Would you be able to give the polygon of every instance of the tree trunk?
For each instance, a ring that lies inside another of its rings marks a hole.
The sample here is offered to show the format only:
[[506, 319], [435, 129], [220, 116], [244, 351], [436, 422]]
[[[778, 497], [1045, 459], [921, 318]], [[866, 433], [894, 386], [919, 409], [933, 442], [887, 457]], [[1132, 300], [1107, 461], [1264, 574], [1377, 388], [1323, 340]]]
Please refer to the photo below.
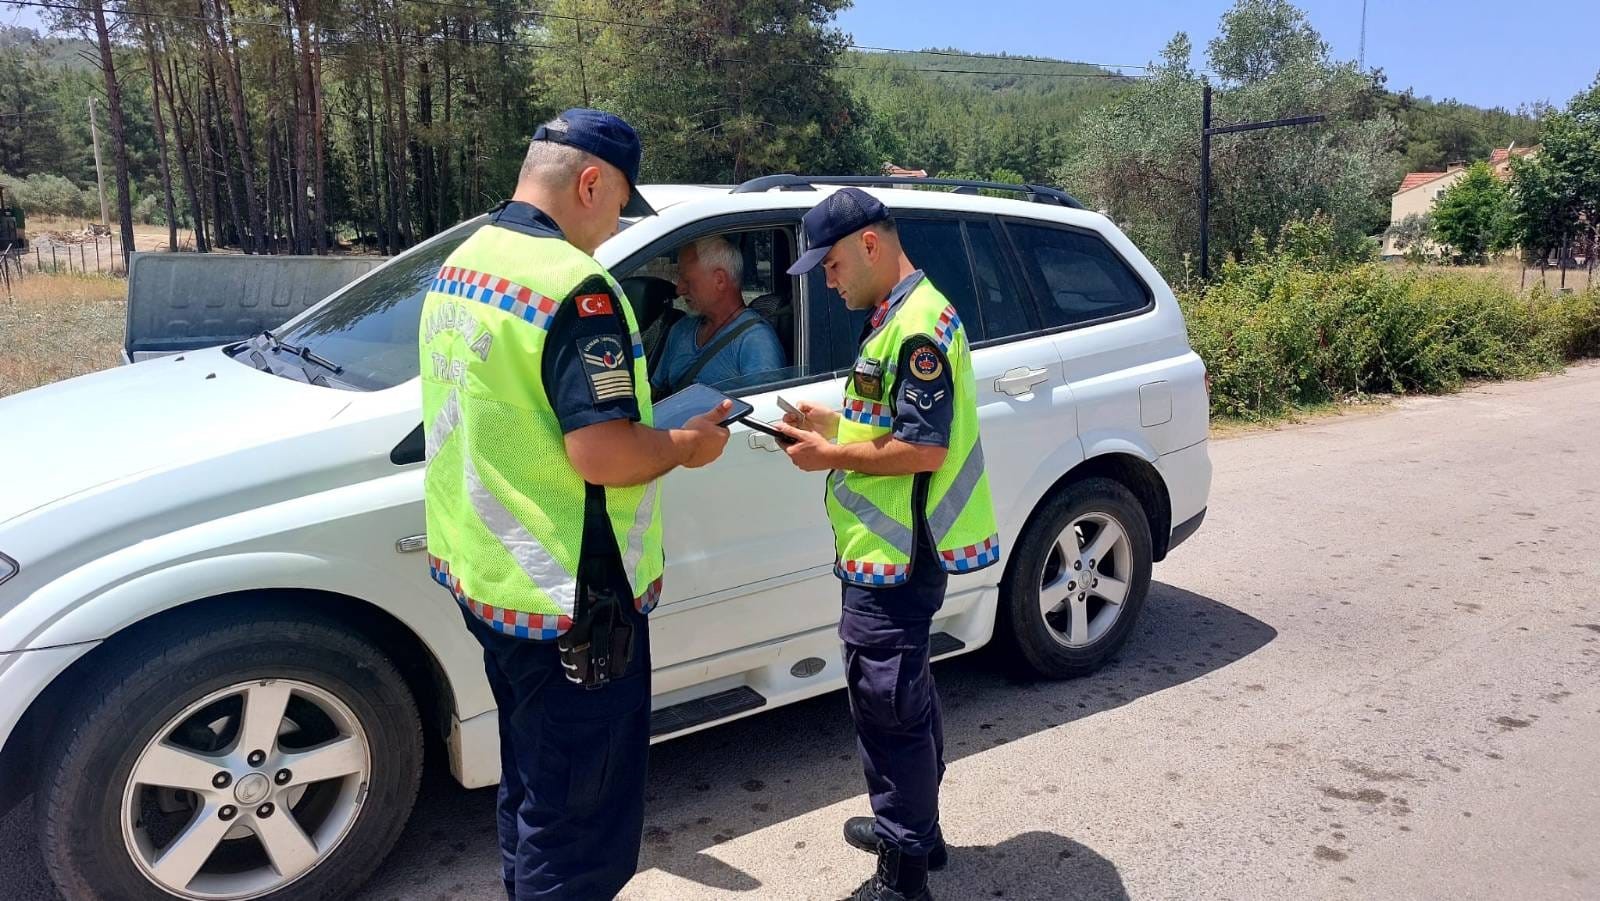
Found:
[[368, 174], [370, 181], [369, 197], [371, 202], [375, 245], [383, 254], [388, 254], [388, 245], [384, 227], [384, 218], [380, 201], [382, 194], [378, 172], [377, 134], [375, 128], [371, 76], [363, 78], [365, 94], [368, 164]]
[[408, 163], [411, 145], [406, 57], [403, 38], [396, 28], [395, 41], [397, 69], [396, 86], [398, 117], [398, 132], [395, 144], [395, 155], [397, 162], [397, 195], [399, 202], [399, 224], [405, 248], [411, 246], [416, 242], [410, 210], [410, 169]]
[[[441, 58], [442, 104], [443, 132], [447, 138], [442, 142], [435, 143], [442, 148], [438, 151], [437, 220], [444, 229], [463, 217], [450, 210], [452, 198], [451, 174], [452, 166], [451, 138], [454, 133], [452, 117], [452, 72], [451, 59], [454, 49], [446, 46]], [[447, 18], [442, 24], [441, 33], [448, 34], [450, 24]]]
[[398, 209], [401, 204], [399, 186], [399, 164], [395, 148], [393, 101], [392, 74], [386, 60], [380, 67], [384, 112], [384, 125], [380, 132], [383, 139], [383, 163], [387, 202], [385, 253], [395, 253], [399, 248], [399, 218]]
[[214, 65], [211, 57], [208, 53], [206, 64], [208, 79], [208, 128], [212, 129], [212, 140], [214, 175], [224, 183], [228, 196], [228, 209], [233, 241], [242, 251], [249, 253], [252, 249], [247, 243], [250, 239], [246, 233], [243, 215], [242, 199], [231, 168], [228, 163], [228, 130], [224, 122]]
[[[306, 179], [313, 193], [311, 221], [312, 237], [311, 245], [316, 254], [326, 254], [328, 250], [328, 227], [326, 203], [325, 162], [325, 142], [320, 42], [320, 28], [313, 30], [311, 23], [321, 11], [315, 0], [298, 0], [295, 5], [299, 21], [302, 51], [302, 76], [305, 82], [307, 126], [312, 150], [309, 161], [301, 164], [312, 166], [310, 178]], [[308, 2], [313, 4], [309, 13], [306, 8]]]
[[124, 269], [134, 246], [134, 239], [129, 174], [129, 158], [120, 82], [117, 75], [110, 40], [109, 32], [102, 0], [93, 0], [92, 12], [106, 90], [112, 140], [115, 146], [115, 175], [118, 194], [118, 210], [123, 249]]
[[[173, 125], [176, 150], [186, 198], [188, 203], [194, 228], [195, 242], [195, 251], [203, 253], [208, 249], [204, 214], [195, 185], [190, 156], [185, 135], [184, 120], [180, 115], [174, 97], [174, 83], [178, 78], [175, 61], [169, 59], [163, 85], [163, 93]], [[157, 96], [153, 102], [159, 106], [162, 97]]]
[[432, 109], [433, 104], [430, 61], [426, 51], [423, 31], [419, 29], [417, 35], [417, 46], [421, 52], [418, 69], [418, 119], [425, 137], [417, 142], [415, 165], [419, 174], [419, 208], [422, 214], [422, 226], [424, 236], [437, 233], [437, 204], [435, 196], [436, 183]]
[[163, 189], [164, 209], [169, 229], [168, 249], [175, 252], [178, 248], [178, 228], [170, 167], [167, 132], [160, 102], [163, 73], [156, 54], [155, 39], [148, 18], [141, 18], [140, 22], [151, 78], [151, 104], [152, 122], [157, 142], [159, 169]]
[[232, 13], [230, 0], [213, 0], [216, 16], [213, 24], [217, 50], [223, 61], [223, 86], [228, 97], [246, 209], [253, 240], [247, 246], [247, 251], [252, 246], [257, 253], [265, 252], [265, 230], [255, 182], [256, 163], [247, 119], [237, 36], [228, 26]]

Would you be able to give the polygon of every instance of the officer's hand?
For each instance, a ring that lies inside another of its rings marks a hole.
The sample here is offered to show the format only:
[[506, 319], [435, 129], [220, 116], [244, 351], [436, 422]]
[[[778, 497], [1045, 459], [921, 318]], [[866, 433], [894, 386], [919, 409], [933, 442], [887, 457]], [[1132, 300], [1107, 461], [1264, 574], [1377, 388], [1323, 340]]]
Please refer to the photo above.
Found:
[[714, 409], [687, 421], [680, 430], [689, 434], [689, 455], [682, 465], [687, 468], [699, 468], [716, 460], [722, 453], [729, 438], [729, 430], [719, 424], [732, 409], [732, 400], [724, 400]]
[[789, 442], [779, 444], [795, 466], [803, 471], [826, 471], [834, 468], [831, 456], [835, 447], [827, 438], [817, 432], [795, 428], [785, 423], [775, 425], [776, 430], [784, 434]]
[[831, 440], [836, 436], [840, 414], [827, 406], [807, 401], [801, 401], [796, 405], [802, 415], [786, 413], [782, 421], [791, 428], [813, 432]]

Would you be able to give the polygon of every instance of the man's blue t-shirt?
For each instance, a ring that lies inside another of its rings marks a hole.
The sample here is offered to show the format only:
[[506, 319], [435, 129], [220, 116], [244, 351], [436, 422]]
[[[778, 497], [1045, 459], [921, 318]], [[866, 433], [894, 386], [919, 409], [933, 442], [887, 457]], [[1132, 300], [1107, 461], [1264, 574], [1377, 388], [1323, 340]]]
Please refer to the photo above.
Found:
[[677, 383], [710, 347], [731, 330], [753, 320], [755, 324], [718, 351], [695, 376], [693, 381], [727, 390], [759, 383], [772, 377], [776, 371], [787, 367], [782, 346], [773, 327], [757, 312], [747, 308], [723, 327], [703, 345], [697, 345], [696, 334], [702, 321], [696, 317], [686, 317], [677, 322], [665, 338], [665, 346], [657, 372], [652, 374], [652, 382], [660, 389], [688, 387]]

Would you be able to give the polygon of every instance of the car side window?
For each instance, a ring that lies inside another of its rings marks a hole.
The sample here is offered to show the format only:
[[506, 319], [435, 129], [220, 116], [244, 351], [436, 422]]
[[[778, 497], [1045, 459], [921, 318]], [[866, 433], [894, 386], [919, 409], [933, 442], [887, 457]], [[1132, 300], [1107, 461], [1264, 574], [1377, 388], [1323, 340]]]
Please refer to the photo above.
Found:
[[948, 219], [920, 219], [896, 217], [902, 244], [913, 265], [921, 269], [929, 280], [953, 305], [965, 326], [969, 341], [982, 340], [982, 322], [974, 289], [973, 275], [959, 221]]
[[968, 325], [970, 342], [991, 341], [1023, 334], [1033, 329], [1029, 305], [1014, 283], [993, 227], [986, 222], [970, 221], [965, 226], [973, 260], [977, 291], [977, 326]]
[[740, 301], [764, 321], [757, 328], [768, 329], [777, 337], [778, 353], [773, 353], [770, 338], [763, 342], [747, 330], [702, 365], [690, 381], [708, 384], [730, 393], [742, 393], [801, 375], [795, 363], [796, 333], [795, 301], [799, 279], [783, 274], [794, 257], [795, 237], [791, 228], [766, 226], [730, 229], [660, 246], [651, 256], [624, 272], [616, 272], [638, 320], [652, 383], [665, 390], [675, 377], [687, 375], [699, 361], [694, 331], [699, 322], [679, 289], [692, 290], [682, 278], [681, 256], [685, 246], [701, 238], [714, 236], [725, 239], [737, 252], [742, 271], [739, 281]]
[[1024, 270], [1034, 292], [1045, 328], [1059, 327], [1104, 319], [1144, 309], [1153, 301], [1150, 290], [1105, 241], [1096, 235], [1075, 230], [1007, 221], [1006, 228], [1016, 247]]
[[[896, 217], [902, 243], [913, 265], [918, 266], [959, 312], [971, 343], [1006, 338], [1030, 332], [1035, 328], [1031, 313], [1008, 268], [996, 232], [988, 221]], [[837, 293], [827, 288], [820, 267], [807, 276], [810, 358], [807, 375], [818, 375], [846, 371], [855, 360], [862, 328], [870, 311], [849, 311]]]
[[818, 266], [806, 275], [806, 312], [808, 348], [807, 364], [804, 369], [805, 376], [820, 376], [841, 373], [853, 366], [859, 345], [861, 333], [871, 311], [865, 310], [849, 310], [840, 296], [827, 286], [823, 268]]

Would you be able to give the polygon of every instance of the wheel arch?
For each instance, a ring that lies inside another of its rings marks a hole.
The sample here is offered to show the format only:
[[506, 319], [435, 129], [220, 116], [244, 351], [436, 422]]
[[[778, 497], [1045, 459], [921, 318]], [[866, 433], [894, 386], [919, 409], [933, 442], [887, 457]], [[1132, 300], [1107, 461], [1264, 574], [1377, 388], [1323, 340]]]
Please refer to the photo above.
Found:
[[[1171, 534], [1171, 501], [1166, 484], [1154, 465], [1135, 453], [1111, 452], [1090, 457], [1074, 466], [1048, 487], [1038, 498], [1018, 534], [1018, 541], [1031, 529], [1048, 501], [1070, 485], [1088, 478], [1105, 477], [1122, 484], [1135, 496], [1144, 511], [1150, 526], [1153, 562], [1160, 562], [1166, 556]], [[1008, 582], [1012, 575], [1009, 561], [1003, 578]]]
[[456, 713], [456, 692], [443, 666], [426, 644], [411, 628], [383, 608], [356, 597], [324, 590], [296, 588], [240, 591], [194, 600], [156, 612], [120, 630], [71, 663], [29, 705], [0, 754], [0, 815], [29, 792], [24, 775], [36, 772], [36, 756], [52, 733], [66, 724], [57, 722], [55, 712], [69, 709], [87, 674], [106, 658], [132, 643], [151, 642], [175, 628], [211, 620], [219, 622], [270, 613], [324, 621], [369, 641], [397, 667], [415, 701], [422, 720], [426, 754], [444, 753], [443, 743]]

